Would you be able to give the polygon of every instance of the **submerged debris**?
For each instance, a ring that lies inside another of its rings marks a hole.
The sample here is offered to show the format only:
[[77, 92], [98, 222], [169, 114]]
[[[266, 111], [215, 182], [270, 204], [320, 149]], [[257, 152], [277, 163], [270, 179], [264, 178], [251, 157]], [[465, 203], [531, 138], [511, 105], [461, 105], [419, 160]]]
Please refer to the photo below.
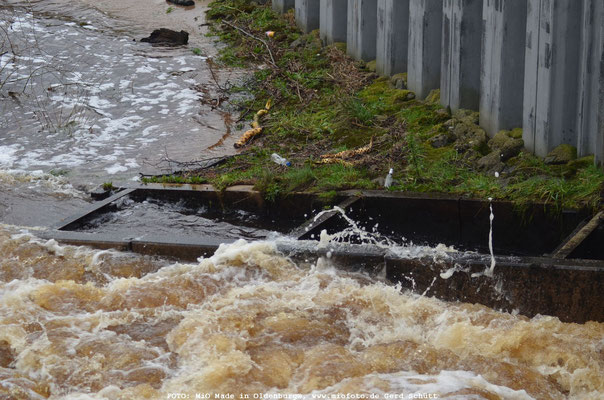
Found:
[[195, 4], [193, 0], [166, 0], [170, 3], [171, 3], [182, 6], [194, 6]]
[[153, 31], [150, 36], [145, 38], [141, 39], [141, 42], [146, 42], [157, 45], [172, 46], [186, 45], [188, 43], [189, 33], [183, 30], [179, 32], [169, 29], [165, 28], [161, 28]]

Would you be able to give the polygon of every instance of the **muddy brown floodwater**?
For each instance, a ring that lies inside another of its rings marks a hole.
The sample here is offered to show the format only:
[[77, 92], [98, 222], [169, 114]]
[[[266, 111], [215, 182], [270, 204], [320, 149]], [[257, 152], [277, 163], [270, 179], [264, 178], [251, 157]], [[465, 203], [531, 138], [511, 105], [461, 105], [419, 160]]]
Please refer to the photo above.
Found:
[[[190, 399], [232, 395], [236, 399], [399, 399], [422, 398], [459, 399], [564, 399], [595, 400], [604, 398], [604, 323], [569, 324], [547, 316], [528, 318], [477, 305], [442, 301], [405, 292], [376, 277], [336, 270], [326, 258], [297, 263], [277, 251], [274, 241], [249, 243], [242, 240], [220, 248], [213, 257], [189, 264], [120, 252], [95, 250], [36, 239], [37, 231], [88, 202], [82, 187], [109, 181], [128, 182], [142, 169], [156, 163], [166, 151], [175, 158], [197, 158], [205, 154], [223, 154], [232, 148], [222, 114], [203, 108], [195, 86], [207, 84], [206, 63], [189, 48], [159, 49], [132, 42], [160, 24], [201, 33], [203, 2], [198, 1], [195, 9], [165, 12], [170, 5], [160, 0], [80, 0], [43, 0], [30, 4], [0, 1], [1, 23], [23, 50], [12, 63], [4, 55], [0, 62], [15, 77], [25, 76], [38, 66], [59, 65], [60, 74], [39, 76], [21, 92], [0, 96], [0, 224], [0, 399]], [[207, 38], [194, 34], [191, 44], [210, 56], [215, 50]], [[28, 47], [34, 38], [42, 45]]]
[[604, 323], [568, 324], [551, 317], [526, 318], [470, 304], [448, 303], [407, 293], [370, 277], [335, 270], [326, 260], [297, 265], [279, 253], [270, 242], [251, 243], [240, 242], [221, 248], [215, 256], [190, 265], [123, 253], [59, 246], [10, 229], [0, 230], [0, 348], [0, 395], [22, 399], [54, 398], [59, 399], [165, 399], [174, 393], [199, 394], [267, 395], [303, 394], [307, 399], [336, 394], [387, 398], [387, 394], [428, 394], [449, 399], [600, 399], [604, 394]]

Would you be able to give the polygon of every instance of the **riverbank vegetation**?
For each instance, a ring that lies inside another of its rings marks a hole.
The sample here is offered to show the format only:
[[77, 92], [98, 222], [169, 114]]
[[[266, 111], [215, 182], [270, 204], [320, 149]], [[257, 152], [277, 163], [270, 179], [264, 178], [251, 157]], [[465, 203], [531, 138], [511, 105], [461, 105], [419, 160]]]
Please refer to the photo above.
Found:
[[[406, 87], [406, 74], [400, 74], [390, 78], [378, 77], [373, 71], [375, 63], [356, 62], [345, 55], [345, 44], [323, 45], [317, 32], [304, 35], [296, 28], [292, 12], [280, 17], [269, 6], [243, 0], [217, 0], [210, 4], [208, 15], [213, 33], [224, 45], [220, 51], [220, 62], [231, 67], [255, 67], [253, 78], [231, 91], [251, 93], [247, 100], [239, 102], [244, 122], [251, 128], [261, 126], [263, 131], [243, 147], [239, 155], [216, 167], [183, 173], [178, 176], [151, 178], [146, 182], [209, 182], [221, 189], [236, 184], [254, 184], [269, 200], [296, 191], [313, 191], [328, 197], [343, 189], [380, 189], [390, 168], [394, 168], [394, 184], [387, 190], [447, 193], [485, 199], [489, 197], [510, 200], [520, 205], [535, 201], [555, 204], [560, 208], [599, 207], [604, 174], [595, 166], [591, 157], [577, 159], [575, 150], [565, 145], [544, 160], [523, 151], [522, 131], [501, 132], [491, 139], [478, 125], [478, 113], [467, 111], [452, 113], [439, 105], [439, 94], [436, 90], [425, 100], [419, 100]], [[277, 153], [289, 160], [293, 166], [287, 167], [271, 162], [271, 153]], [[264, 108], [269, 99], [272, 104], [267, 113], [254, 119], [255, 112]]]

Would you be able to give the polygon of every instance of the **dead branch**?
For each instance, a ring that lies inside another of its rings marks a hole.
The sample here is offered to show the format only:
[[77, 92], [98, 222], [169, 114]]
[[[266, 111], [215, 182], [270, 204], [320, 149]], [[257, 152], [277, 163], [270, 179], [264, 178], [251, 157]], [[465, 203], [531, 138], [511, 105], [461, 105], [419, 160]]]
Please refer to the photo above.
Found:
[[[235, 157], [237, 157], [242, 154], [235, 155], [211, 157], [199, 160], [185, 161], [181, 161], [170, 158], [166, 151], [164, 157], [156, 163], [146, 162], [148, 165], [161, 170], [170, 170], [172, 174], [181, 174], [192, 171], [198, 171], [211, 168], [221, 164]], [[138, 174], [142, 177], [151, 177], [164, 176], [162, 175], [147, 175], [140, 173]], [[165, 167], [167, 163], [167, 169]]]
[[222, 22], [235, 29], [239, 31], [245, 35], [254, 39], [262, 43], [266, 48], [270, 56], [272, 65], [276, 68], [278, 69], [278, 67], [276, 63], [272, 52], [270, 48], [270, 47], [266, 41], [254, 35], [226, 20], [223, 20]]

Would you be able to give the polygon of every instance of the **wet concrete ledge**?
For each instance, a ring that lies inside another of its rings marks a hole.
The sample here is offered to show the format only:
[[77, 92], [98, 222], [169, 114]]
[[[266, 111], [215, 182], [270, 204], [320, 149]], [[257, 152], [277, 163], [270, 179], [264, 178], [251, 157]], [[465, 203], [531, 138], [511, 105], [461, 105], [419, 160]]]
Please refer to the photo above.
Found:
[[296, 260], [312, 260], [318, 257], [326, 257], [340, 269], [352, 271], [363, 271], [372, 274], [384, 273], [387, 280], [392, 283], [399, 283], [404, 290], [442, 300], [475, 303], [506, 312], [515, 312], [528, 317], [539, 315], [555, 316], [565, 322], [584, 323], [588, 321], [604, 322], [604, 262], [591, 260], [568, 260], [543, 257], [496, 257], [496, 265], [492, 276], [485, 275], [491, 263], [491, 257], [483, 254], [453, 253], [421, 256], [416, 258], [404, 257], [374, 246], [345, 245], [332, 245], [319, 249], [314, 245], [298, 246], [291, 244], [279, 245], [279, 250]]
[[515, 312], [530, 317], [540, 314], [554, 316], [565, 322], [583, 323], [589, 321], [604, 322], [604, 269], [601, 262], [586, 260], [562, 260], [549, 258], [505, 257], [497, 257], [497, 264], [491, 277], [483, 274], [490, 265], [490, 258], [484, 257], [468, 258], [464, 255], [440, 262], [435, 262], [430, 259], [402, 259], [394, 257], [386, 257], [386, 274], [389, 281], [400, 282], [403, 288], [444, 300], [476, 303], [507, 312]]
[[143, 238], [109, 235], [93, 233], [62, 231], [54, 230], [50, 231], [42, 231], [37, 235], [43, 239], [53, 239], [62, 244], [78, 246], [86, 246], [99, 249], [113, 249], [121, 251], [131, 251], [139, 254], [168, 257], [191, 262], [196, 260], [200, 257], [209, 257], [213, 255], [220, 245], [235, 242], [233, 239], [207, 237], [173, 236], [151, 236], [147, 235]]
[[[319, 257], [328, 257], [337, 267], [349, 270], [362, 270], [371, 274], [384, 272], [389, 282], [400, 283], [403, 289], [449, 301], [477, 303], [508, 312], [516, 312], [531, 317], [538, 314], [555, 316], [566, 322], [604, 321], [604, 260], [584, 258], [601, 253], [601, 237], [604, 230], [601, 213], [593, 217], [581, 212], [561, 213], [558, 219], [549, 219], [548, 211], [539, 205], [528, 232], [521, 232], [523, 225], [514, 219], [514, 211], [508, 203], [494, 203], [497, 224], [495, 238], [501, 241], [500, 248], [512, 252], [518, 243], [533, 235], [538, 236], [514, 256], [495, 253], [497, 264], [492, 277], [483, 275], [492, 261], [485, 251], [477, 253], [460, 252], [412, 257], [398, 255], [387, 249], [375, 246], [348, 244], [331, 244], [321, 249], [312, 237], [318, 238], [322, 229], [336, 233], [346, 225], [338, 212], [327, 212], [319, 218], [312, 218], [290, 232], [291, 239], [278, 243], [278, 250], [296, 261], [314, 261]], [[315, 196], [307, 194], [292, 196], [284, 204], [267, 204], [257, 192], [246, 186], [234, 187], [220, 194], [208, 185], [198, 185], [194, 187], [158, 187], [148, 187], [125, 190], [58, 224], [55, 229], [42, 233], [43, 237], [67, 244], [88, 246], [105, 249], [110, 248], [150, 255], [162, 255], [188, 261], [211, 256], [222, 243], [230, 243], [235, 240], [197, 236], [145, 236], [141, 238], [72, 231], [84, 220], [111, 210], [111, 203], [126, 195], [141, 202], [150, 195], [169, 201], [177, 201], [188, 196], [204, 201], [212, 201], [220, 207], [235, 207], [250, 210], [262, 210], [272, 217], [289, 218], [294, 214], [307, 212], [319, 204]], [[488, 234], [488, 203], [448, 196], [384, 192], [367, 192], [351, 191], [338, 194], [335, 203], [356, 219], [380, 218], [387, 231], [397, 226], [397, 234], [435, 235], [445, 243], [470, 244], [476, 240], [485, 241]], [[540, 234], [539, 226], [547, 231]], [[479, 249], [485, 246], [474, 243]]]

